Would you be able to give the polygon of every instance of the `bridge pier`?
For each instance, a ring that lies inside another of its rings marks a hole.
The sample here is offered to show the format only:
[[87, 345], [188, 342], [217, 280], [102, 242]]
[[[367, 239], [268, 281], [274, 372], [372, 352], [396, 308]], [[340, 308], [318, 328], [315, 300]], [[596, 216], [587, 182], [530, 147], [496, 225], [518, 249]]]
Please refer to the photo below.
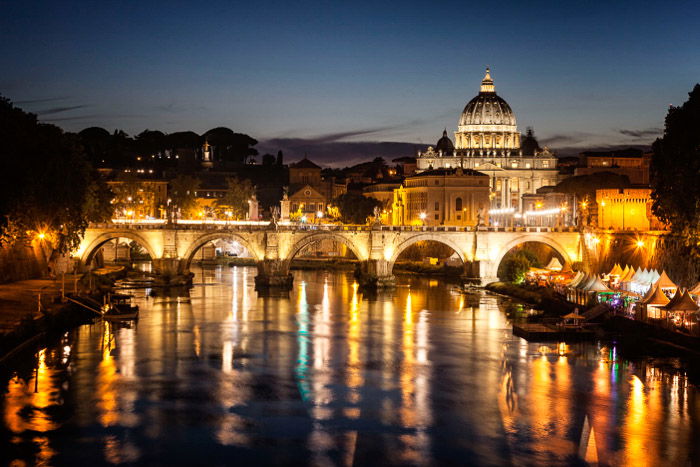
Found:
[[360, 263], [360, 267], [356, 272], [356, 276], [358, 280], [360, 287], [374, 289], [385, 289], [395, 287], [395, 277], [391, 271], [390, 263], [383, 259], [370, 259]]
[[193, 273], [186, 269], [186, 264], [185, 259], [168, 257], [166, 258], [158, 258], [152, 260], [153, 265], [153, 269], [156, 275], [156, 281], [161, 285], [175, 286], [190, 285], [192, 284]]
[[277, 259], [264, 259], [257, 263], [258, 274], [255, 278], [256, 289], [278, 288], [281, 289], [291, 289], [293, 284], [293, 277], [289, 271], [289, 262]]

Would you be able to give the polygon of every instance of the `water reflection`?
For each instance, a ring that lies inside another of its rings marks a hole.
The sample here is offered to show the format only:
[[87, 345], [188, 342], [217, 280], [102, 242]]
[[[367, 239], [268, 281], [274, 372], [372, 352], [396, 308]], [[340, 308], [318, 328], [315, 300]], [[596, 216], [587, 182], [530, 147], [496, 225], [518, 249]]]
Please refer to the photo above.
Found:
[[103, 322], [81, 327], [35, 355], [35, 364], [5, 380], [2, 402], [3, 428], [0, 452], [28, 464], [74, 463], [87, 457], [103, 463], [210, 463], [252, 462], [335, 464], [407, 464], [442, 463], [566, 465], [585, 462], [617, 465], [653, 465], [699, 463], [700, 413], [696, 387], [689, 384], [683, 369], [676, 360], [624, 360], [613, 347], [596, 344], [535, 344], [513, 337], [506, 316], [509, 302], [487, 294], [460, 295], [443, 284], [411, 279], [392, 292], [365, 297], [349, 274], [314, 272], [297, 273], [290, 297], [261, 297], [254, 290], [254, 269], [236, 267], [198, 270], [197, 285], [187, 297], [141, 295], [141, 318], [136, 325], [120, 328]]

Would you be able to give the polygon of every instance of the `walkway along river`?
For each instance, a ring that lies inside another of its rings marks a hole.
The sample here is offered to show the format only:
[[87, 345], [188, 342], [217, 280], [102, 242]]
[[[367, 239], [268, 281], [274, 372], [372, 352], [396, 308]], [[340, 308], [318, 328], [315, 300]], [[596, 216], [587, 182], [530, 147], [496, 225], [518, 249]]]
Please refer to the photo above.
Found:
[[41, 349], [13, 375], [2, 380], [0, 456], [27, 462], [70, 465], [131, 462], [164, 464], [305, 463], [346, 465], [451, 463], [483, 465], [585, 465], [585, 461], [621, 465], [694, 465], [700, 463], [700, 394], [679, 359], [621, 358], [615, 346], [602, 343], [529, 343], [512, 335], [506, 312], [512, 301], [483, 292], [464, 296], [437, 279], [400, 278], [397, 290], [367, 297], [359, 293], [350, 272], [294, 271], [294, 286], [288, 297], [261, 297], [254, 291], [254, 267], [220, 267], [195, 272], [195, 286], [187, 297], [148, 297], [148, 290], [137, 291], [141, 317], [134, 326], [118, 328], [103, 322], [77, 328], [49, 347]]

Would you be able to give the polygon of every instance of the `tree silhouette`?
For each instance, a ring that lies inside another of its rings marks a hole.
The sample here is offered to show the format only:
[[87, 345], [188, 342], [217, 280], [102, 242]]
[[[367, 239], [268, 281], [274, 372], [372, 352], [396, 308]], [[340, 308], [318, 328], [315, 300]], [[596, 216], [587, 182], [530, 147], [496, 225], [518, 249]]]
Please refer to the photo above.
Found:
[[214, 146], [214, 154], [215, 160], [245, 164], [249, 162], [254, 156], [258, 155], [258, 151], [250, 146], [257, 145], [258, 141], [247, 135], [233, 132], [231, 129], [224, 127], [218, 127], [208, 131], [203, 135], [210, 145]]
[[30, 235], [44, 231], [50, 237], [53, 247], [62, 252], [75, 248], [80, 242], [88, 223], [107, 219], [111, 213], [110, 201], [112, 194], [88, 161], [79, 135], [65, 133], [54, 125], [38, 123], [35, 115], [13, 106], [10, 101], [0, 96], [0, 134], [3, 144], [0, 148], [0, 231], [9, 228]]
[[652, 146], [651, 177], [653, 203], [652, 207], [654, 214], [664, 221], [670, 223], [672, 230], [681, 234], [698, 252], [700, 248], [697, 243], [700, 230], [700, 84], [696, 84], [694, 88], [689, 94], [689, 99], [681, 107], [671, 107], [666, 115], [664, 136], [655, 141]]

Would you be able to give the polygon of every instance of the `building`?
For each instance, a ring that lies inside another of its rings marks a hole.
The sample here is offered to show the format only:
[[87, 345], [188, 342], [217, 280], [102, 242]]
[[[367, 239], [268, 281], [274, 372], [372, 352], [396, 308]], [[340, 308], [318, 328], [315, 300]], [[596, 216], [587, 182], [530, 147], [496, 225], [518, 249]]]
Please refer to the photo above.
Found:
[[633, 185], [649, 185], [649, 176], [651, 160], [651, 153], [644, 153], [641, 149], [630, 148], [624, 150], [595, 152], [593, 151], [587, 151], [579, 154], [579, 166], [575, 170], [575, 175], [587, 175], [602, 172], [610, 172], [627, 176]]
[[460, 167], [464, 169], [473, 169], [488, 175], [492, 208], [513, 208], [522, 212], [522, 194], [535, 193], [538, 188], [558, 184], [557, 158], [546, 148], [540, 148], [531, 129], [523, 137], [518, 130], [514, 113], [506, 101], [496, 94], [494, 83], [487, 68], [479, 94], [467, 103], [460, 117], [453, 145], [445, 130], [435, 146], [417, 154], [417, 172], [435, 169]]
[[650, 188], [630, 188], [628, 189], [606, 189], [596, 190], [596, 200], [598, 208], [598, 224], [600, 228], [620, 230], [638, 230], [642, 231], [653, 230], [665, 230], [665, 226], [651, 211], [652, 201]]
[[308, 221], [313, 221], [319, 212], [324, 216], [331, 201], [338, 196], [346, 192], [346, 184], [336, 183], [335, 178], [324, 179], [321, 174], [321, 167], [311, 161], [306, 157], [300, 161], [289, 166], [289, 194], [288, 199], [290, 207], [290, 216], [305, 216]]
[[114, 194], [112, 203], [115, 208], [115, 217], [131, 219], [162, 218], [166, 217], [166, 209], [168, 202], [168, 181], [149, 178], [141, 178], [131, 172], [132, 169], [125, 169], [125, 174], [113, 180], [107, 180], [107, 184]]
[[367, 197], [372, 197], [382, 202], [383, 208], [382, 206], [381, 220], [383, 224], [392, 224], [392, 216], [391, 216], [394, 200], [394, 191], [402, 187], [400, 182], [387, 182], [385, 183], [379, 183], [367, 186], [363, 188], [363, 195]]
[[454, 225], [473, 226], [487, 221], [489, 202], [489, 178], [485, 175], [470, 169], [462, 169], [458, 167], [427, 170], [405, 179], [403, 185], [394, 190], [394, 198], [391, 210], [392, 225]]
[[[574, 194], [558, 192], [551, 185], [538, 189], [536, 193], [523, 195], [523, 211], [509, 215], [505, 213], [497, 215], [492, 211], [490, 217], [491, 224], [506, 225], [535, 226], [557, 227], [572, 226], [576, 225], [577, 209], [576, 197]], [[509, 220], [511, 215], [514, 221]]]

